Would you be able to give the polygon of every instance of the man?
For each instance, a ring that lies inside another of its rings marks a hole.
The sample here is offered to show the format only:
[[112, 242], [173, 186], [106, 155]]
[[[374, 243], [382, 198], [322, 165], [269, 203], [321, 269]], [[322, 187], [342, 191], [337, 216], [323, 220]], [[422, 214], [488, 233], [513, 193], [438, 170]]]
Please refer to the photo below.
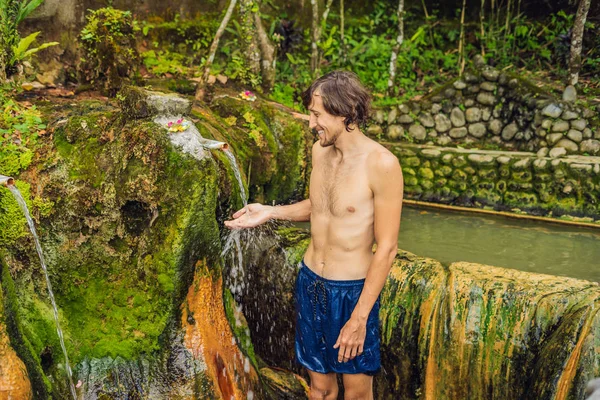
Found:
[[[309, 199], [287, 206], [270, 206], [251, 204], [233, 215], [233, 220], [224, 222], [227, 227], [234, 229], [254, 227], [270, 219], [280, 219], [311, 222], [311, 241], [302, 261], [296, 282], [296, 358], [308, 371], [310, 378], [310, 399], [337, 399], [338, 391], [336, 373], [342, 373], [345, 399], [373, 399], [373, 375], [380, 371], [379, 326], [379, 297], [396, 254], [403, 193], [403, 178], [398, 159], [388, 150], [362, 133], [359, 127], [367, 122], [371, 98], [354, 73], [343, 71], [334, 71], [316, 80], [303, 95], [304, 106], [310, 111], [309, 126], [318, 136], [318, 142], [312, 146], [312, 167]], [[374, 241], [377, 245], [376, 253], [371, 250]]]

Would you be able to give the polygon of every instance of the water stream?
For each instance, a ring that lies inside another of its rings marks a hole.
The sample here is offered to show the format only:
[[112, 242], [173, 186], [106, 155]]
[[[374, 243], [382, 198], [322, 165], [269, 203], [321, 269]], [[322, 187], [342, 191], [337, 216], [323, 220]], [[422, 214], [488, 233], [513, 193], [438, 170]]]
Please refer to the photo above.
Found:
[[24, 214], [34, 239], [35, 245], [45, 277], [48, 291], [52, 306], [57, 332], [65, 359], [65, 369], [68, 377], [71, 394], [74, 400], [77, 399], [75, 388], [72, 377], [72, 373], [67, 352], [64, 341], [63, 333], [59, 322], [58, 311], [47, 269], [46, 263], [33, 220], [32, 219], [25, 201], [18, 189], [13, 185], [8, 185], [9, 190], [10, 190], [18, 203]]
[[247, 198], [244, 186], [241, 178], [241, 174], [234, 155], [228, 148], [223, 151], [229, 160], [235, 175], [239, 188], [240, 192], [240, 196], [245, 208], [247, 205]]
[[[239, 296], [246, 287], [245, 278], [245, 272], [243, 260], [242, 241], [242, 235], [246, 238], [249, 236], [242, 230], [230, 230], [225, 237], [225, 243], [220, 257], [224, 258], [231, 253], [231, 267], [229, 272], [230, 278], [226, 280], [227, 285], [234, 296]], [[241, 174], [234, 155], [229, 149], [225, 149], [225, 153], [230, 162], [239, 187], [240, 196], [244, 207], [247, 207], [247, 199], [245, 189], [241, 178]], [[234, 247], [235, 251], [231, 251]]]

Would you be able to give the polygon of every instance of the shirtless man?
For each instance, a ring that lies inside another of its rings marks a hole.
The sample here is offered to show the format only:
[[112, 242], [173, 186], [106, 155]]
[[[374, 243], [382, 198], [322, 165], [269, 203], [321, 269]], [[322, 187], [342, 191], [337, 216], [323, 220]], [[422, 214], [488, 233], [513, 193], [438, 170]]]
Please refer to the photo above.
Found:
[[[271, 219], [311, 222], [311, 241], [301, 263], [296, 282], [296, 358], [308, 371], [310, 378], [310, 399], [337, 399], [338, 391], [336, 373], [342, 373], [345, 399], [373, 399], [373, 377], [381, 368], [379, 342], [379, 297], [396, 254], [403, 194], [403, 178], [398, 159], [388, 150], [362, 133], [359, 127], [367, 121], [371, 98], [353, 72], [334, 71], [316, 80], [303, 95], [304, 106], [310, 111], [309, 127], [318, 134], [318, 141], [312, 147], [312, 168], [309, 199], [287, 206], [267, 206], [256, 203], [236, 212], [233, 220], [224, 222], [229, 229], [252, 228]], [[374, 241], [377, 245], [376, 253], [371, 250]]]

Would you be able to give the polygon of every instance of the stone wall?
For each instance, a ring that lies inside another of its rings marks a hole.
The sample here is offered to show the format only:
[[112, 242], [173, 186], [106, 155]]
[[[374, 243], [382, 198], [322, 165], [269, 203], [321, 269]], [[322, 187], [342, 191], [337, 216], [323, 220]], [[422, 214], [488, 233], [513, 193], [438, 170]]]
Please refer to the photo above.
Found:
[[446, 146], [471, 145], [475, 147], [539, 152], [557, 157], [568, 153], [593, 155], [600, 154], [600, 132], [597, 112], [578, 104], [575, 89], [568, 86], [561, 99], [557, 99], [523, 79], [486, 65], [481, 58], [476, 58], [474, 70], [433, 92], [419, 101], [376, 110], [373, 117], [373, 123], [367, 131], [376, 135], [384, 134], [390, 140]]
[[600, 219], [599, 195], [600, 191], [600, 157], [584, 156], [569, 156], [561, 158], [542, 157], [538, 154], [526, 152], [491, 151], [409, 144], [385, 143], [387, 147], [401, 160], [405, 186], [405, 198], [459, 205], [481, 207], [489, 207], [499, 210], [512, 210], [516, 208], [534, 215], [560, 216], [565, 214], [590, 219]]

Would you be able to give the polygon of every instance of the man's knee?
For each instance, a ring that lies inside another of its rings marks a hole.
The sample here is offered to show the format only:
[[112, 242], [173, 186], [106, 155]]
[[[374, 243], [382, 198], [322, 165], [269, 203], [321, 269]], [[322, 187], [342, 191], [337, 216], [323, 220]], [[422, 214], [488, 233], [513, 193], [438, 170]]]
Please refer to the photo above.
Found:
[[334, 385], [318, 384], [311, 383], [310, 388], [310, 400], [333, 400], [337, 399], [338, 389], [337, 384]]
[[371, 388], [350, 388], [344, 387], [344, 400], [372, 400]]
[[343, 376], [344, 384], [344, 400], [373, 400], [373, 391], [372, 387], [373, 383], [373, 377], [363, 374], [358, 374], [354, 375], [350, 374], [346, 374]]
[[333, 400], [337, 399], [338, 392], [338, 388], [336, 376], [334, 373], [326, 374], [321, 374], [309, 371], [310, 381], [310, 393], [309, 397], [311, 400], [315, 399], [324, 400]]

